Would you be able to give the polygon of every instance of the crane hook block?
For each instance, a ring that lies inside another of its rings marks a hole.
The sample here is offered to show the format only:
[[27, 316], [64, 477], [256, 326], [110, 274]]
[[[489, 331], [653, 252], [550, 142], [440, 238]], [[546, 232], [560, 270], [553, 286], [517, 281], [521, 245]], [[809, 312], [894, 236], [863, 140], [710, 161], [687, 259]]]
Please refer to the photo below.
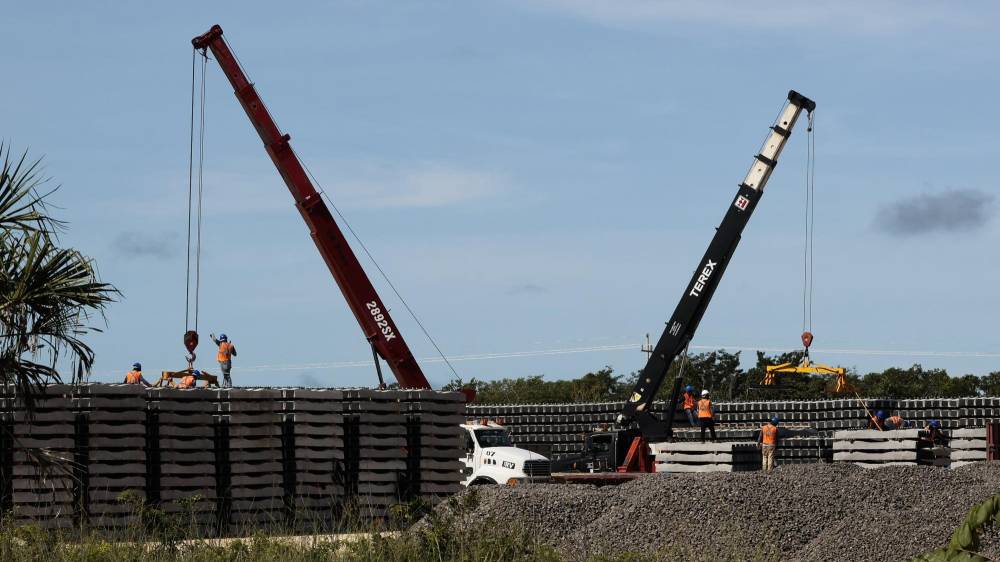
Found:
[[183, 339], [184, 345], [188, 352], [193, 355], [195, 350], [198, 345], [199, 341], [199, 337], [197, 332], [193, 330], [189, 330], [184, 334]]
[[803, 345], [807, 351], [813, 341], [813, 335], [810, 331], [806, 331], [802, 333], [801, 338]]

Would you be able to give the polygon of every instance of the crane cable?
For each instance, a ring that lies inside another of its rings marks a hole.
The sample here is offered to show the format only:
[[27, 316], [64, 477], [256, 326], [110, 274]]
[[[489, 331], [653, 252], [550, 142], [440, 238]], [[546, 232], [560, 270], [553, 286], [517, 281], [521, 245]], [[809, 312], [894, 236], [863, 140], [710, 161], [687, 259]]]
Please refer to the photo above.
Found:
[[802, 325], [803, 333], [812, 333], [812, 311], [814, 279], [814, 256], [813, 247], [815, 220], [814, 212], [815, 204], [815, 157], [814, 112], [810, 112], [808, 116], [806, 177], [805, 186], [805, 228], [803, 258], [803, 292]]
[[[204, 153], [205, 135], [205, 115], [206, 73], [208, 57], [206, 52], [202, 52], [201, 76], [199, 90], [196, 69], [196, 61], [198, 52], [195, 48], [192, 53], [190, 124], [189, 137], [189, 154], [187, 248], [185, 313], [185, 331], [192, 330], [197, 333], [199, 312], [202, 215]], [[195, 113], [196, 101], [199, 108], [197, 178], [197, 201], [195, 205]], [[192, 284], [192, 252], [194, 256], [194, 278]], [[193, 323], [190, 321], [193, 309]]]
[[360, 237], [343, 214], [332, 200], [301, 158], [299, 160], [321, 195], [334, 210], [341, 221], [358, 243], [365, 254], [376, 268], [391, 289], [441, 358], [451, 371], [456, 379], [460, 378], [457, 371], [404, 298], [364, 243]]

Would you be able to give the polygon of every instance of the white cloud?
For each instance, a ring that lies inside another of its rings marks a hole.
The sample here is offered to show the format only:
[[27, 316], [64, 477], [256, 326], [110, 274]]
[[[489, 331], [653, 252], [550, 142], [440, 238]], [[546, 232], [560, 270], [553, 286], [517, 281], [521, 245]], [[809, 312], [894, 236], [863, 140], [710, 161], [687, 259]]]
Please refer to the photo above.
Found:
[[835, 2], [806, 2], [787, 0], [775, 0], [765, 3], [736, 0], [695, 1], [679, 0], [617, 0], [613, 2], [602, 0], [532, 0], [522, 4], [574, 15], [603, 25], [629, 27], [649, 27], [672, 23], [762, 29], [808, 28], [818, 30], [876, 35], [892, 34], [953, 25], [964, 27], [976, 25], [982, 21], [959, 4], [943, 2], [888, 0], [874, 2], [867, 0], [839, 0]]
[[346, 207], [380, 208], [391, 207], [443, 207], [488, 198], [501, 190], [503, 182], [501, 178], [491, 173], [467, 169], [436, 162], [423, 162], [409, 167], [382, 165], [368, 165], [356, 170], [349, 169], [335, 174], [332, 181], [328, 182], [330, 195]]

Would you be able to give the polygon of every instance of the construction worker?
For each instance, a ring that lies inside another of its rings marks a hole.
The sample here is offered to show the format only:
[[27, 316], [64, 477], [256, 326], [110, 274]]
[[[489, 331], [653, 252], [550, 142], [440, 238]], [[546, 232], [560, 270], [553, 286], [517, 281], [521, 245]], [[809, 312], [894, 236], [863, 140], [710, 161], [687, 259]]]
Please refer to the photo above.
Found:
[[684, 390], [682, 407], [689, 421], [690, 427], [697, 427], [697, 424], [695, 420], [695, 407], [696, 403], [692, 385], [687, 385]]
[[879, 409], [876, 414], [869, 419], [868, 426], [869, 429], [876, 429], [880, 431], [885, 431], [885, 412]]
[[218, 347], [217, 360], [224, 378], [223, 386], [227, 388], [232, 386], [231, 376], [230, 376], [232, 365], [232, 357], [237, 356], [236, 348], [228, 339], [226, 333], [220, 333], [217, 339], [214, 334], [210, 334], [211, 339]]
[[197, 379], [202, 373], [198, 370], [194, 370], [182, 377], [180, 383], [176, 386], [181, 389], [193, 389], [196, 387], [196, 383]]
[[920, 440], [925, 441], [930, 443], [932, 447], [943, 443], [944, 437], [941, 431], [941, 424], [939, 420], [933, 419], [928, 422], [924, 429], [926, 436], [921, 436]]
[[697, 404], [697, 414], [701, 429], [701, 442], [705, 443], [705, 430], [709, 429], [712, 442], [716, 441], [716, 437], [714, 419], [714, 414], [708, 390], [701, 390], [701, 398]]
[[773, 416], [769, 423], [765, 423], [761, 428], [758, 440], [758, 446], [760, 446], [762, 455], [762, 470], [769, 473], [775, 466], [774, 459], [778, 436], [778, 425], [780, 421], [778, 416]]
[[885, 421], [886, 425], [886, 429], [890, 430], [899, 429], [903, 429], [906, 424], [905, 420], [897, 414], [888, 417]]
[[137, 362], [132, 364], [132, 370], [125, 375], [124, 384], [141, 384], [149, 388], [150, 384], [144, 378], [142, 374], [142, 367], [140, 363]]

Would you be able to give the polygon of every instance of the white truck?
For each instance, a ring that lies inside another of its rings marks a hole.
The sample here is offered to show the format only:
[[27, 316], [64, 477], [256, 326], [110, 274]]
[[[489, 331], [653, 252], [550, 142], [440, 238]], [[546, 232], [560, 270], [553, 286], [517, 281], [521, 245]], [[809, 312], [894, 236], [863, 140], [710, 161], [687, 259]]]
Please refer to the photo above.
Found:
[[460, 425], [465, 431], [465, 456], [461, 459], [465, 465], [462, 470], [465, 477], [463, 484], [467, 486], [476, 485], [497, 484], [516, 485], [523, 482], [539, 482], [548, 480], [550, 475], [550, 461], [540, 454], [514, 446], [510, 430], [492, 421], [478, 420]]

